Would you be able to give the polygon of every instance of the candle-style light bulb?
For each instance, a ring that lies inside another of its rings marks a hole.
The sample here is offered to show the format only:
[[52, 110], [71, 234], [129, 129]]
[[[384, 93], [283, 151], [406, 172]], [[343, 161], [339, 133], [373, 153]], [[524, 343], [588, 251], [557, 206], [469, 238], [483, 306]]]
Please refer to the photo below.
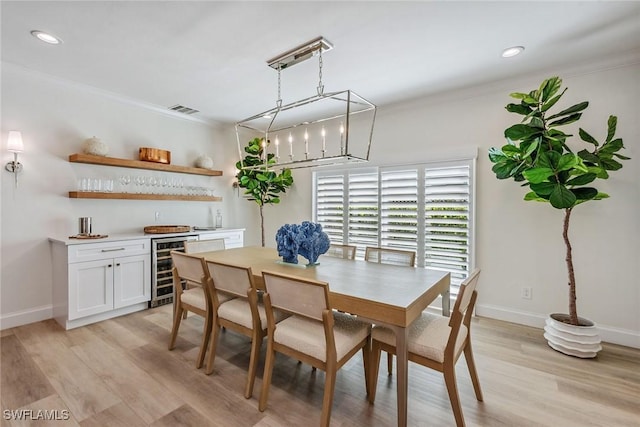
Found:
[[344, 133], [345, 129], [342, 121], [340, 124], [340, 147], [341, 155], [344, 155]]
[[308, 133], [306, 129], [305, 130], [304, 136], [305, 148], [305, 158], [308, 159], [309, 150], [308, 141]]
[[290, 133], [288, 139], [289, 143], [290, 153], [290, 158], [293, 159], [293, 138], [291, 132]]
[[326, 150], [326, 141], [325, 136], [326, 138], [326, 132], [324, 127], [321, 128], [322, 144], [322, 153], [323, 157], [324, 157]]
[[279, 140], [277, 136], [276, 135], [275, 140], [276, 156], [276, 160], [279, 159]]

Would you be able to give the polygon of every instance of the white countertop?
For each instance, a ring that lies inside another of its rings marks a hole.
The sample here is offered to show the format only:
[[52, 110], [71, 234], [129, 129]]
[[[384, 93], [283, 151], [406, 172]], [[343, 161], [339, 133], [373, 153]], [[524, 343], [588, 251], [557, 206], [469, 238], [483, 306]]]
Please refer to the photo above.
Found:
[[153, 234], [148, 234], [143, 232], [122, 234], [109, 234], [108, 237], [91, 239], [78, 239], [70, 238], [67, 236], [51, 236], [47, 239], [51, 242], [67, 245], [71, 245], [93, 243], [140, 239], [145, 238], [154, 239], [196, 235], [212, 233], [225, 232], [244, 231], [244, 228], [218, 228], [220, 229], [197, 230], [193, 230], [189, 232], [177, 233]]

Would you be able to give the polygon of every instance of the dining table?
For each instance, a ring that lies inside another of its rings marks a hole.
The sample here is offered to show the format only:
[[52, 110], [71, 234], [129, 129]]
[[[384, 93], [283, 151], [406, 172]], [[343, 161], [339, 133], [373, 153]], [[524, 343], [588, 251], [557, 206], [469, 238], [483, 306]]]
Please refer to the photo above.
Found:
[[320, 256], [318, 265], [307, 266], [304, 258], [299, 257], [299, 264], [286, 263], [281, 260], [276, 249], [255, 246], [199, 253], [205, 260], [250, 267], [258, 289], [265, 289], [262, 273], [266, 271], [329, 283], [329, 300], [332, 308], [355, 315], [362, 319], [377, 325], [383, 325], [392, 329], [396, 333], [397, 399], [397, 416], [398, 426], [407, 426], [408, 359], [407, 344], [409, 326], [418, 318], [425, 309], [441, 295], [443, 315], [448, 316], [450, 308], [449, 303], [450, 273], [432, 269], [391, 265], [357, 260], [349, 260], [336, 257]]

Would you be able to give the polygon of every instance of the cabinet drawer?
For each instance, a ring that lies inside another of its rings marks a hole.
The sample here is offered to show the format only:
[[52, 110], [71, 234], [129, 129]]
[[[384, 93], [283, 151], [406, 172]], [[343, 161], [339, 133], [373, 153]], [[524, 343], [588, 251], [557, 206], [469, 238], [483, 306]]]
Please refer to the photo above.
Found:
[[150, 254], [150, 239], [135, 239], [133, 240], [127, 240], [84, 244], [70, 245], [68, 248], [68, 252], [69, 263], [106, 259], [125, 256]]
[[217, 239], [224, 238], [226, 248], [243, 247], [243, 231], [220, 231], [222, 232], [199, 234], [199, 240], [206, 240]]

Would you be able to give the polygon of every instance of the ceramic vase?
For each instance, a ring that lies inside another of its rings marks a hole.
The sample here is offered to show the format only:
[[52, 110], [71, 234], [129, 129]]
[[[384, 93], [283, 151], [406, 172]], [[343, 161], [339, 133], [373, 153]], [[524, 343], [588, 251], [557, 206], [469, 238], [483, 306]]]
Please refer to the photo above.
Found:
[[594, 358], [601, 349], [601, 341], [598, 330], [594, 323], [590, 320], [579, 317], [579, 325], [577, 326], [564, 322], [569, 319], [569, 315], [560, 313], [553, 313], [547, 318], [544, 330], [544, 336], [547, 340], [549, 346], [555, 350], [564, 354], [582, 358]]

